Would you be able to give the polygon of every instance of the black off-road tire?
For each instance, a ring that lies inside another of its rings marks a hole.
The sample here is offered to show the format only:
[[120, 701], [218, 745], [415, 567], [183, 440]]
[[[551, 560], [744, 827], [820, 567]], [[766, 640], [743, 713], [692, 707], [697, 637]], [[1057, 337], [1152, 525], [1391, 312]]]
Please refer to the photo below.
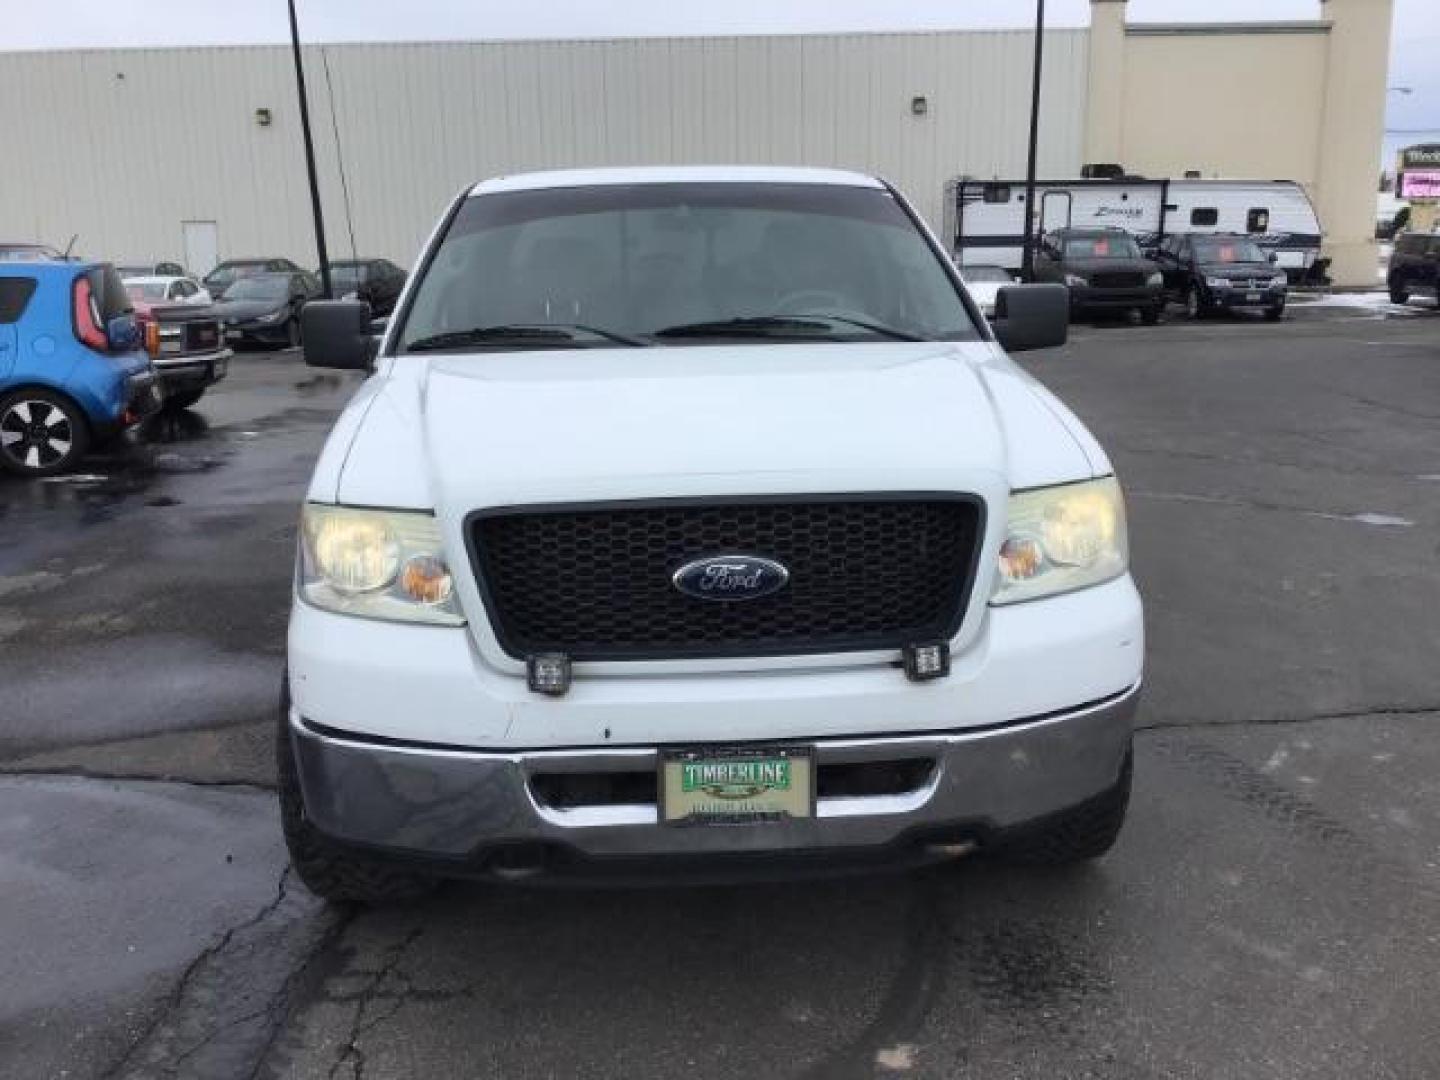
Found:
[[1144, 325], [1149, 326], [1154, 326], [1160, 323], [1164, 310], [1164, 306], [1158, 304], [1147, 308], [1141, 309], [1141, 320]]
[[1264, 312], [1264, 317], [1270, 321], [1278, 321], [1283, 318], [1285, 311], [1285, 304], [1281, 303], [1267, 307]]
[[437, 887], [438, 879], [401, 869], [343, 848], [321, 834], [308, 820], [289, 734], [289, 698], [288, 682], [283, 691], [276, 746], [282, 830], [295, 873], [311, 892], [331, 903], [376, 906], [404, 903], [422, 898]]
[[1059, 866], [1097, 859], [1107, 853], [1115, 844], [1125, 820], [1132, 785], [1133, 751], [1128, 751], [1118, 781], [1109, 789], [1079, 805], [1017, 830], [1011, 836], [1002, 838], [996, 853], [1006, 861], [1023, 864]]

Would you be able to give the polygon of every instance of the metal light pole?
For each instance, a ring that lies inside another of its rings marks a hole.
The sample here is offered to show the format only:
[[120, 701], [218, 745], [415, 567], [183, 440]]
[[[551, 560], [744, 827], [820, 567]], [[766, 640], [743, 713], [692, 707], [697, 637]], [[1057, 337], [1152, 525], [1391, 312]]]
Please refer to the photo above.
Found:
[[1045, 0], [1036, 0], [1036, 23], [1034, 35], [1034, 52], [1032, 82], [1032, 94], [1025, 195], [1025, 207], [1023, 232], [1022, 277], [1026, 282], [1034, 280], [1034, 211], [1038, 133], [1042, 65]]
[[309, 118], [308, 103], [299, 38], [295, 4], [295, 0], [287, 0], [302, 131], [306, 160], [323, 296], [328, 299], [333, 297], [321, 202]]

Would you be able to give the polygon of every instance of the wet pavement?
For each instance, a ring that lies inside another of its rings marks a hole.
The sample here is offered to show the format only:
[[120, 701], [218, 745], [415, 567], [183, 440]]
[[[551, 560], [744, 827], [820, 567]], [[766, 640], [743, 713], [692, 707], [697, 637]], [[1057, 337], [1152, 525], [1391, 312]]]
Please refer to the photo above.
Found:
[[1077, 409], [1111, 451], [1129, 492], [1135, 572], [1148, 603], [1149, 661], [1131, 816], [1116, 851], [1095, 866], [1067, 872], [1024, 871], [977, 859], [916, 874], [733, 888], [521, 891], [457, 884], [418, 906], [362, 913], [324, 909], [285, 873], [268, 761], [298, 504], [315, 450], [355, 380], [307, 372], [293, 356], [245, 355], [196, 411], [85, 464], [88, 477], [44, 485], [0, 479], [0, 769], [0, 934], [11, 960], [0, 971], [0, 1073], [17, 1076], [270, 1077], [874, 1077], [1428, 1077], [1440, 1075], [1440, 895], [1440, 315], [1327, 305], [1276, 326], [1242, 318], [1156, 327], [1080, 326], [1066, 349], [1024, 357], [1026, 365]]

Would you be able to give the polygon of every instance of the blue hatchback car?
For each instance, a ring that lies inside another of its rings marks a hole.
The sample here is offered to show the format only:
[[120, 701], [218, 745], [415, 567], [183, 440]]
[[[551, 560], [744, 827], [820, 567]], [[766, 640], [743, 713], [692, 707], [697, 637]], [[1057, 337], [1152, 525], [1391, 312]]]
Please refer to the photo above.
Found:
[[143, 348], [131, 304], [118, 274], [110, 264], [61, 261], [0, 263], [0, 467], [22, 475], [43, 476], [68, 470], [90, 447], [159, 409], [162, 400], [150, 356]]

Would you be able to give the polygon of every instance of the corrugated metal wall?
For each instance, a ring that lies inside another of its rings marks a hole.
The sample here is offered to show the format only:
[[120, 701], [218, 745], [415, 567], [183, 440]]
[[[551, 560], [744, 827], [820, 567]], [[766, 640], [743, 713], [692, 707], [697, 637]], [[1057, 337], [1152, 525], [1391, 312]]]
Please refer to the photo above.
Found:
[[[830, 165], [876, 172], [892, 180], [937, 224], [944, 180], [957, 173], [1014, 176], [1023, 172], [1032, 38], [1022, 31], [908, 34], [311, 46], [305, 53], [331, 251], [351, 248], [337, 161], [343, 159], [356, 249], [409, 263], [444, 204], [463, 186], [494, 173], [570, 165], [727, 162]], [[77, 251], [110, 258], [183, 258], [182, 221], [216, 220], [221, 255], [280, 254], [315, 264], [290, 54], [283, 46], [234, 48], [0, 54], [0, 239], [37, 239], [60, 244], [79, 232]], [[1068, 29], [1047, 34], [1040, 174], [1073, 175], [1080, 165], [1086, 79], [1086, 31]], [[912, 116], [911, 99], [926, 96], [927, 114]], [[255, 121], [260, 108], [272, 110], [269, 127]]]

